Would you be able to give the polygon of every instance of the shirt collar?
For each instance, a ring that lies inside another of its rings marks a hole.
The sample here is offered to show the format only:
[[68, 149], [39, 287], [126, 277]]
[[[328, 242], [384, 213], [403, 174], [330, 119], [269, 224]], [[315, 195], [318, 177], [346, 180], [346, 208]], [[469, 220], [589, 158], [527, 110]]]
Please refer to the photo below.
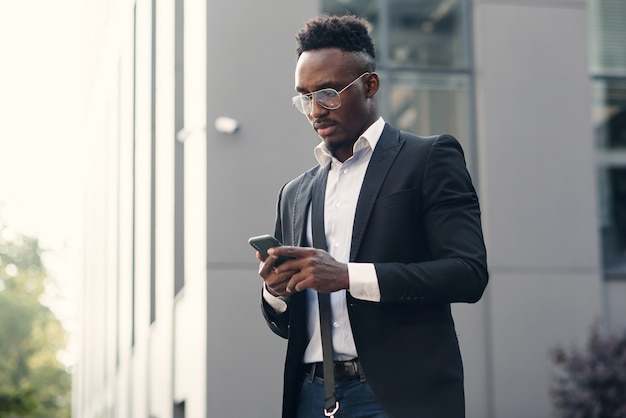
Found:
[[[374, 123], [369, 126], [366, 130], [353, 145], [353, 155], [357, 153], [358, 151], [367, 147], [374, 150], [384, 128], [385, 122], [381, 116]], [[323, 141], [314, 148], [314, 155], [320, 166], [324, 167], [332, 161], [333, 157]]]

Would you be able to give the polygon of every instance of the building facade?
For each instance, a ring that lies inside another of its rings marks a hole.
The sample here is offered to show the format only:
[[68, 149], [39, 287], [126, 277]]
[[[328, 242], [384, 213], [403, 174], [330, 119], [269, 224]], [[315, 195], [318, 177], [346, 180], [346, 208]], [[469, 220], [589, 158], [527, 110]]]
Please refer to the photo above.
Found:
[[312, 151], [318, 140], [307, 121], [291, 107], [296, 57], [294, 35], [306, 19], [321, 12], [358, 14], [371, 20], [382, 82], [379, 103], [384, 118], [397, 126], [421, 134], [452, 132], [461, 142], [480, 197], [490, 273], [488, 289], [479, 304], [453, 306], [466, 373], [467, 416], [471, 418], [549, 417], [553, 413], [548, 391], [555, 372], [548, 353], [556, 344], [584, 344], [593, 321], [602, 320], [610, 330], [626, 328], [626, 127], [626, 62], [624, 21], [626, 10], [621, 1], [547, 0], [320, 0], [316, 1], [90, 0], [89, 64], [92, 86], [86, 111], [92, 155], [85, 201], [86, 212], [81, 347], [74, 377], [74, 417], [130, 418], [279, 417], [285, 342], [269, 332], [260, 312], [261, 281], [248, 237], [273, 231], [276, 196], [281, 185], [315, 164]]

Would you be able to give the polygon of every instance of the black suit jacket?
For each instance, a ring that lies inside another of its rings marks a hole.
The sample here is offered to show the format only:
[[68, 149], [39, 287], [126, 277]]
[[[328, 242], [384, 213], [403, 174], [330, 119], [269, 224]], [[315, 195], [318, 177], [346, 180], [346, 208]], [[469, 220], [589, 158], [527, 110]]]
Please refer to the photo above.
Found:
[[[481, 298], [488, 279], [486, 255], [481, 226], [479, 203], [466, 166], [462, 150], [456, 139], [449, 135], [422, 137], [400, 131], [386, 125], [368, 166], [356, 208], [349, 261], [374, 263], [381, 293], [381, 302], [375, 303], [356, 299], [347, 293], [348, 312], [359, 357], [372, 390], [392, 417], [464, 417], [463, 368], [450, 307], [451, 302], [476, 302]], [[305, 292], [292, 295], [286, 312], [278, 314], [263, 300], [263, 313], [272, 331], [288, 340], [284, 379], [283, 417], [294, 417], [302, 376], [302, 357], [307, 344]], [[288, 183], [280, 191], [275, 235], [286, 245], [307, 246], [306, 228], [312, 181], [325, 171], [317, 166]]]

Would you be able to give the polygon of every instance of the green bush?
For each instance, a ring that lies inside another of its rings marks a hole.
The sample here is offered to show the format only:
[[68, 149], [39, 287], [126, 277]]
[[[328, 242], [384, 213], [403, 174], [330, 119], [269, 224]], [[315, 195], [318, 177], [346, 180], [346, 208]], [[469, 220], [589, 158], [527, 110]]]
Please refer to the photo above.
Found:
[[15, 233], [0, 224], [0, 418], [68, 418], [71, 414], [71, 376], [65, 364], [60, 361], [58, 355], [66, 346], [66, 333], [61, 323], [52, 310], [41, 302], [46, 286], [53, 282], [46, 269], [42, 257], [44, 250], [40, 247], [38, 239]]
[[0, 418], [15, 416], [14, 414], [20, 414], [20, 416], [31, 416], [39, 410], [40, 406], [35, 396], [35, 389], [31, 387], [20, 390], [9, 388], [0, 388]]

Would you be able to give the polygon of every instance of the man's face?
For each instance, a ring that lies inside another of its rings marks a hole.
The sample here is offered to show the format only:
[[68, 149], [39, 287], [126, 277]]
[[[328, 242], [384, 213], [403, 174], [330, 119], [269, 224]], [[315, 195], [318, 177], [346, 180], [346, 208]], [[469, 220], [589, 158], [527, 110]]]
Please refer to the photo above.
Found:
[[[341, 104], [339, 108], [331, 110], [325, 108], [313, 100], [311, 113], [307, 116], [314, 129], [328, 147], [335, 157], [343, 161], [352, 155], [352, 147], [354, 143], [365, 130], [374, 120], [375, 110], [374, 105], [370, 100], [374, 93], [368, 85], [369, 75], [365, 75], [340, 94]], [[326, 88], [332, 88], [339, 91], [345, 87], [363, 73], [356, 64], [356, 59], [352, 53], [347, 53], [335, 48], [327, 48], [303, 52], [298, 60], [295, 73], [295, 83], [296, 91], [301, 94], [311, 93]]]

